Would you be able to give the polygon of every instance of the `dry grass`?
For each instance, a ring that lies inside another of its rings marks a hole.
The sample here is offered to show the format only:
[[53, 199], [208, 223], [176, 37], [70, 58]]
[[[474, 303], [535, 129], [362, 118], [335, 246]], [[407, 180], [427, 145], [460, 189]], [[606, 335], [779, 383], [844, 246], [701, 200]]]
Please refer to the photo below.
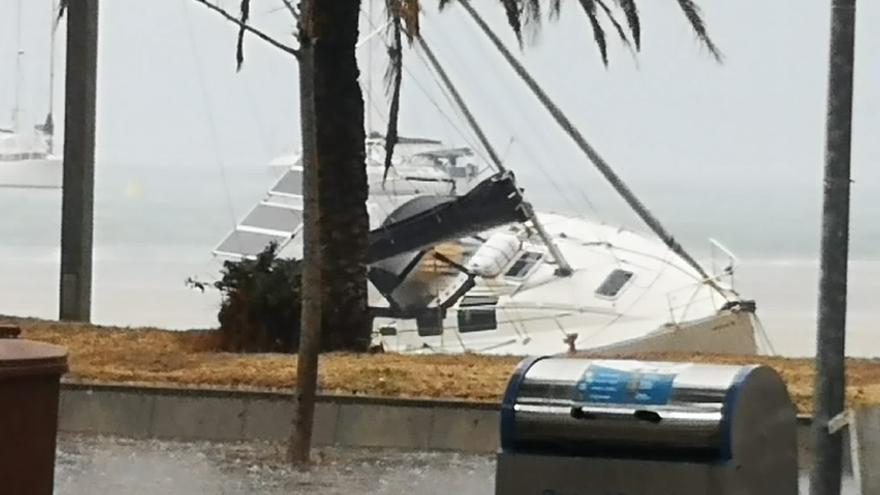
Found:
[[[66, 346], [69, 351], [70, 376], [74, 378], [129, 383], [167, 383], [209, 386], [290, 389], [295, 381], [296, 357], [276, 354], [247, 355], [217, 352], [217, 335], [211, 331], [174, 332], [157, 329], [125, 329], [24, 319], [7, 319], [22, 326], [23, 338]], [[450, 356], [408, 356], [393, 354], [360, 355], [337, 353], [322, 356], [320, 375], [322, 392], [404, 397], [455, 398], [494, 402], [500, 398], [510, 374], [521, 358], [468, 355]], [[757, 363], [770, 365], [780, 372], [801, 412], [809, 412], [814, 375], [812, 360], [743, 356], [663, 354], [628, 356], [643, 359], [724, 363]], [[851, 403], [880, 403], [880, 360], [850, 359], [848, 363], [848, 398]]]

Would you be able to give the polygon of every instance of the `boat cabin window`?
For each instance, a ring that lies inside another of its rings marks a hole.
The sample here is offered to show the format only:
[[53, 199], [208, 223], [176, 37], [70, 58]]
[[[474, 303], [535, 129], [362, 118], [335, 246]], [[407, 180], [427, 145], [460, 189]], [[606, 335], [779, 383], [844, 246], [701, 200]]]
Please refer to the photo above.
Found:
[[542, 253], [531, 251], [527, 251], [522, 254], [510, 267], [506, 273], [505, 276], [509, 278], [525, 278], [540, 261], [543, 256]]
[[416, 317], [417, 328], [417, 332], [420, 337], [426, 337], [439, 336], [443, 334], [443, 315], [439, 308], [429, 308]]
[[458, 314], [458, 325], [459, 331], [463, 333], [493, 330], [497, 329], [496, 306], [499, 298], [492, 296], [465, 296], [459, 305]]
[[622, 290], [634, 276], [634, 273], [630, 271], [619, 269], [615, 269], [610, 273], [596, 291], [597, 296], [608, 298], [614, 298], [618, 296]]

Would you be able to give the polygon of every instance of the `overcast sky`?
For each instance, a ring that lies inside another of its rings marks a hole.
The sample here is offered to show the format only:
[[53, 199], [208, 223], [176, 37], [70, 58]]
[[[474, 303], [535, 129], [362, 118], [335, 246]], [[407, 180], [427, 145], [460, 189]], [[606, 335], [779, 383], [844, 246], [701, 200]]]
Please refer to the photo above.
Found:
[[[726, 56], [724, 64], [716, 64], [689, 29], [674, 0], [642, 0], [643, 50], [635, 60], [609, 32], [611, 67], [603, 69], [586, 20], [575, 1], [565, 2], [561, 21], [546, 24], [539, 37], [525, 47], [521, 57], [539, 81], [622, 176], [650, 197], [670, 185], [687, 186], [699, 194], [690, 207], [704, 203], [712, 216], [735, 215], [743, 201], [768, 207], [776, 222], [796, 222], [803, 203], [812, 217], [818, 204], [823, 153], [829, 2], [820, 0], [741, 1], [699, 0], [711, 34]], [[161, 168], [214, 162], [229, 170], [262, 167], [275, 155], [298, 146], [296, 66], [291, 57], [248, 37], [245, 68], [236, 74], [234, 64], [235, 28], [191, 0], [104, 0], [101, 4], [99, 79], [98, 158], [104, 168], [147, 164]], [[498, 148], [527, 184], [556, 183], [553, 187], [606, 188], [573, 147], [456, 5], [439, 15], [427, 0], [422, 30]], [[858, 15], [853, 167], [855, 207], [870, 210], [878, 203], [869, 191], [877, 189], [880, 121], [880, 32], [866, 30], [866, 20], [880, 16], [880, 5], [862, 1]], [[434, 136], [461, 144], [461, 134], [442, 115], [455, 115], [422, 66], [417, 52], [404, 54], [416, 78], [404, 79], [403, 133]], [[46, 106], [49, 0], [26, 0], [23, 15], [25, 62], [24, 104], [30, 116], [41, 120]], [[4, 125], [11, 106], [16, 0], [0, 0], [0, 125]], [[254, 22], [280, 39], [292, 43], [290, 20], [277, 1], [253, 0]], [[514, 43], [497, 1], [479, 1], [480, 9], [505, 40]], [[385, 62], [381, 46], [373, 47], [373, 85], [380, 89]], [[381, 90], [375, 90], [372, 105], [385, 108]], [[59, 43], [59, 68], [63, 68], [63, 43]], [[60, 72], [55, 95], [63, 94]], [[373, 121], [381, 128], [382, 118], [377, 111]], [[237, 1], [220, 2], [234, 10]]]

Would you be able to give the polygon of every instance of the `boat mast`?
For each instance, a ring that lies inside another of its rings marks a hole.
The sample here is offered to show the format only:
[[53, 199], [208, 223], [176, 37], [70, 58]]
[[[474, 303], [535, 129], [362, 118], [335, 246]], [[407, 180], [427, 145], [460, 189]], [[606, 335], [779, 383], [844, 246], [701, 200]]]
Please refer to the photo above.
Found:
[[49, 154], [54, 153], [55, 119], [55, 33], [58, 26], [55, 15], [56, 10], [55, 1], [50, 0], [49, 21], [49, 109], [46, 115], [46, 120], [40, 128], [46, 136], [46, 147]]
[[[368, 43], [366, 46], [367, 54], [366, 87], [366, 94], [364, 98], [366, 122], [366, 135], [369, 136], [372, 131], [372, 110], [371, 106], [372, 90], [372, 51], [371, 47]], [[367, 3], [367, 26], [372, 26], [373, 24], [372, 18], [373, 10], [373, 0], [369, 0]]]
[[[455, 103], [461, 110], [467, 122], [488, 154], [491, 160], [499, 172], [506, 172], [507, 170], [496, 151], [477, 122], [449, 77], [422, 36], [416, 37], [421, 48], [424, 52], [429, 62], [442, 81]], [[557, 264], [556, 276], [570, 276], [573, 270], [558, 247], [544, 228], [530, 204], [526, 204], [526, 213], [542, 241], [547, 247]]]
[[47, 137], [48, 154], [53, 154], [54, 140], [54, 91], [55, 69], [55, 55], [56, 33], [57, 26], [56, 19], [56, 5], [54, 0], [50, 0], [50, 42], [49, 65], [48, 111], [45, 123], [42, 128]]
[[696, 271], [705, 281], [721, 292], [720, 288], [702, 267], [677, 241], [650, 212], [611, 168], [608, 164], [587, 141], [572, 123], [541, 88], [522, 65], [511, 53], [467, 0], [459, 0], [459, 2], [508, 63], [562, 128], [574, 141], [589, 159], [593, 162], [600, 172], [636, 213], [666, 245]]
[[14, 99], [12, 113], [12, 130], [16, 132], [19, 131], [20, 124], [19, 120], [20, 116], [20, 105], [21, 79], [22, 65], [21, 60], [24, 53], [21, 47], [22, 43], [22, 34], [21, 30], [22, 16], [22, 0], [17, 0], [16, 5], [16, 54], [15, 69], [14, 92]]

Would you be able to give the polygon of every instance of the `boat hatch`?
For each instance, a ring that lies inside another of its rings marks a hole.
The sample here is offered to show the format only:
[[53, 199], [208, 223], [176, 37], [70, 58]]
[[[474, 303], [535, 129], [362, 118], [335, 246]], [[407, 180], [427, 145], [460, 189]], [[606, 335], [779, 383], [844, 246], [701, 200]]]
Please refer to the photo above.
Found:
[[526, 251], [512, 264], [506, 273], [504, 277], [515, 279], [524, 279], [541, 260], [543, 256], [542, 253], [534, 251]]
[[614, 269], [597, 289], [595, 294], [599, 297], [611, 299], [616, 298], [630, 281], [633, 277], [634, 273], [630, 271], [621, 269]]

